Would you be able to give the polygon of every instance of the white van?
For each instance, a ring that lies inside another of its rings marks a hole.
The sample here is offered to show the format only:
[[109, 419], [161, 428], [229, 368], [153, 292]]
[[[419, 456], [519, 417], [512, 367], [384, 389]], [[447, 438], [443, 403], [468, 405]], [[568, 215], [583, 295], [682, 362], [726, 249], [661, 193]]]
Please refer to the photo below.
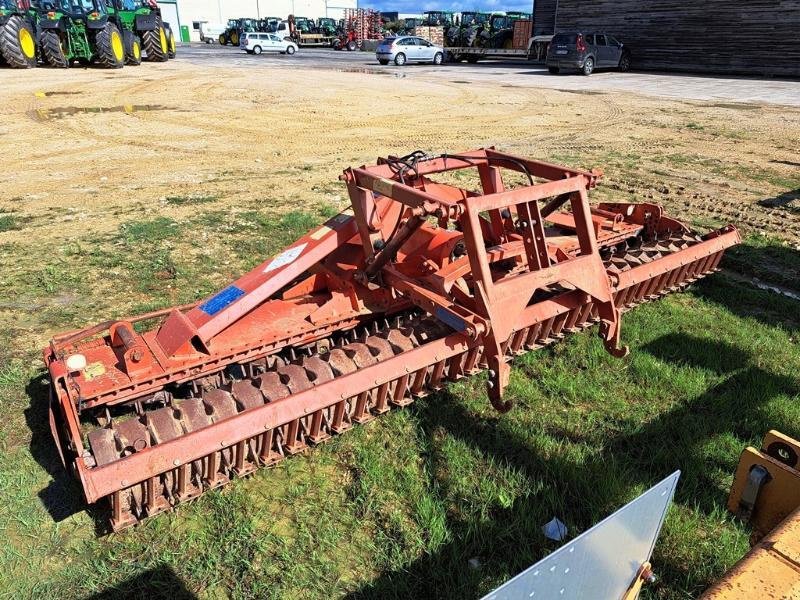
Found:
[[219, 36], [225, 32], [226, 28], [225, 24], [204, 22], [200, 22], [199, 26], [200, 40], [208, 44], [212, 44], [218, 41]]
[[263, 52], [278, 52], [289, 55], [293, 55], [298, 49], [297, 44], [290, 40], [282, 38], [273, 33], [248, 32], [242, 34], [240, 41], [240, 47], [244, 49], [247, 53], [259, 55]]

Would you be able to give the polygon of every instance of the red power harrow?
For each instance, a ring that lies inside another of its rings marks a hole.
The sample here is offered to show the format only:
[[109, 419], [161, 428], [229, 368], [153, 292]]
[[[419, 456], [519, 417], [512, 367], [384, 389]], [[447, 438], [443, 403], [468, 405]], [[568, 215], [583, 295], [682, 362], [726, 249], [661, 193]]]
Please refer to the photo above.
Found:
[[[51, 424], [61, 455], [80, 479], [88, 503], [109, 500], [112, 528], [120, 529], [304, 449], [461, 377], [486, 370], [489, 400], [501, 412], [511, 408], [502, 396], [509, 379], [509, 361], [515, 354], [538, 348], [597, 323], [605, 348], [617, 357], [628, 351], [620, 345], [620, 314], [631, 307], [682, 288], [715, 270], [725, 249], [740, 242], [738, 231], [729, 226], [701, 237], [651, 204], [605, 203], [591, 208], [587, 197], [600, 175], [484, 149], [457, 155], [390, 157], [342, 174], [353, 205], [202, 303], [101, 325], [55, 338], [43, 354], [52, 380]], [[507, 189], [502, 176], [509, 170], [520, 174], [526, 184]], [[156, 329], [137, 334], [133, 322], [160, 319]], [[443, 182], [462, 179], [474, 175], [474, 191]]]

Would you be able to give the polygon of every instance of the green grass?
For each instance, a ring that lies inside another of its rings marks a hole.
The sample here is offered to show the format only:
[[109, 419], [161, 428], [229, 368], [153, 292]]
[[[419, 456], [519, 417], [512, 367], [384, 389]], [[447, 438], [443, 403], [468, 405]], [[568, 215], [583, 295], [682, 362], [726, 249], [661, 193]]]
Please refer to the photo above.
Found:
[[10, 231], [14, 230], [18, 230], [22, 228], [17, 217], [12, 214], [0, 214], [0, 232]]
[[[773, 427], [800, 436], [797, 329], [781, 317], [792, 305], [777, 304], [773, 296], [718, 276], [697, 286], [696, 291], [642, 307], [625, 316], [624, 339], [633, 349], [629, 359], [610, 359], [594, 335], [580, 334], [552, 348], [525, 355], [515, 361], [509, 393], [517, 407], [505, 416], [492, 412], [483, 390], [483, 378], [465, 381], [355, 430], [304, 456], [300, 456], [121, 534], [96, 538], [92, 518], [80, 504], [78, 487], [61, 474], [48, 438], [41, 373], [29, 362], [17, 361], [0, 370], [0, 399], [12, 414], [25, 411], [27, 424], [14, 417], [1, 426], [0, 528], [8, 536], [0, 548], [0, 563], [9, 577], [0, 580], [0, 596], [80, 597], [101, 592], [116, 594], [248, 598], [326, 597], [346, 595], [381, 598], [478, 597], [557, 547], [540, 533], [541, 525], [556, 515], [568, 525], [571, 536], [584, 530], [674, 470], [682, 469], [677, 495], [653, 558], [660, 580], [644, 597], [677, 599], [696, 596], [746, 551], [748, 531], [723, 509], [739, 452]], [[70, 515], [56, 524], [37, 495]], [[280, 219], [288, 228], [308, 225], [300, 215]], [[481, 563], [476, 570], [466, 564], [474, 557]], [[748, 315], [748, 306], [762, 308]]]
[[[540, 527], [555, 515], [567, 524], [573, 537], [678, 468], [683, 472], [677, 495], [653, 557], [659, 581], [644, 597], [675, 600], [695, 597], [747, 551], [749, 530], [725, 511], [725, 501], [739, 453], [773, 427], [800, 437], [800, 356], [798, 302], [747, 286], [739, 274], [786, 285], [800, 266], [800, 253], [776, 239], [753, 235], [727, 256], [724, 266], [738, 277], [721, 274], [697, 284], [692, 292], [640, 307], [624, 317], [623, 337], [633, 353], [622, 361], [607, 356], [593, 331], [574, 336], [558, 345], [515, 359], [508, 395], [517, 405], [509, 414], [497, 415], [487, 402], [483, 377], [461, 382], [299, 456], [122, 533], [97, 538], [95, 512], [82, 505], [80, 486], [65, 474], [51, 441], [47, 417], [47, 390], [36, 347], [20, 341], [30, 329], [61, 329], [102, 320], [124, 303], [133, 314], [201, 298], [280, 249], [335, 212], [326, 204], [310, 212], [202, 211], [183, 222], [164, 217], [128, 221], [112, 234], [87, 236], [17, 265], [0, 279], [0, 292], [20, 303], [48, 302], [0, 332], [0, 400], [4, 408], [0, 439], [0, 597], [83, 597], [322, 598], [346, 596], [376, 598], [467, 598], [481, 596], [557, 547], [542, 536]], [[5, 244], [7, 255], [19, 254], [19, 246]]]

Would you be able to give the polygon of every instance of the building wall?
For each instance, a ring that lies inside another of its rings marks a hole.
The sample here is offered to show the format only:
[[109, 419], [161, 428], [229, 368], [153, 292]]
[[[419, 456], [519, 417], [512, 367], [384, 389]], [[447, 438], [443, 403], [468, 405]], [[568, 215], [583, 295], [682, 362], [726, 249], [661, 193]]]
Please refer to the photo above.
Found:
[[616, 35], [630, 48], [635, 68], [800, 77], [800, 46], [797, 42], [797, 33], [800, 29], [800, 0], [536, 0], [535, 9], [536, 32], [542, 34], [575, 29], [605, 31]]
[[357, 8], [357, 0], [177, 0], [180, 24], [189, 27], [192, 40], [199, 41], [199, 34], [193, 27], [193, 22], [226, 23], [228, 19], [246, 17], [254, 18], [279, 17], [284, 19], [290, 14], [311, 18], [328, 17], [336, 19], [342, 18], [345, 8]]

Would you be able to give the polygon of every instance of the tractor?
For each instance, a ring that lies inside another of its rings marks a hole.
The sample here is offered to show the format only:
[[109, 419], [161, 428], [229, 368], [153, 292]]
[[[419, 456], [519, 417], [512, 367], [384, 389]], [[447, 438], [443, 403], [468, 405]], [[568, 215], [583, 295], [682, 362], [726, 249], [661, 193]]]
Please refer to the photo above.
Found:
[[317, 28], [318, 32], [326, 36], [335, 36], [338, 30], [337, 25], [335, 20], [331, 18], [318, 18]]
[[12, 68], [28, 68], [36, 66], [36, 54], [35, 29], [33, 15], [36, 11], [31, 11], [28, 3], [24, 0], [0, 0], [0, 63], [4, 62]]
[[491, 18], [491, 14], [482, 12], [467, 11], [461, 13], [461, 20], [459, 25], [454, 25], [448, 29], [446, 37], [448, 45], [454, 47], [470, 47], [474, 45], [482, 30], [486, 28]]
[[219, 40], [220, 45], [225, 45], [230, 44], [238, 47], [242, 33], [255, 32], [257, 27], [257, 20], [248, 18], [240, 18], [238, 19], [229, 19], [227, 25], [226, 30], [219, 36]]
[[485, 48], [501, 49], [504, 48], [508, 49], [512, 47], [513, 43], [513, 33], [514, 23], [519, 20], [530, 19], [531, 15], [529, 13], [517, 12], [509, 12], [505, 14], [492, 15], [489, 21], [489, 26], [484, 28], [475, 44]]
[[119, 29], [109, 18], [104, 0], [45, 0], [39, 7], [40, 50], [43, 62], [49, 66], [65, 68], [76, 62], [84, 65], [95, 64], [108, 68], [121, 68], [125, 62], [125, 53], [123, 35]]
[[110, 20], [114, 22], [123, 34], [126, 64], [137, 65], [141, 63], [143, 48], [146, 54], [146, 60], [154, 62], [163, 62], [175, 56], [176, 50], [175, 39], [169, 24], [163, 22], [160, 10], [157, 5], [146, 0], [105, 0]]
[[257, 25], [257, 29], [259, 32], [270, 33], [274, 33], [277, 29], [281, 21], [280, 17], [266, 17], [258, 20]]

